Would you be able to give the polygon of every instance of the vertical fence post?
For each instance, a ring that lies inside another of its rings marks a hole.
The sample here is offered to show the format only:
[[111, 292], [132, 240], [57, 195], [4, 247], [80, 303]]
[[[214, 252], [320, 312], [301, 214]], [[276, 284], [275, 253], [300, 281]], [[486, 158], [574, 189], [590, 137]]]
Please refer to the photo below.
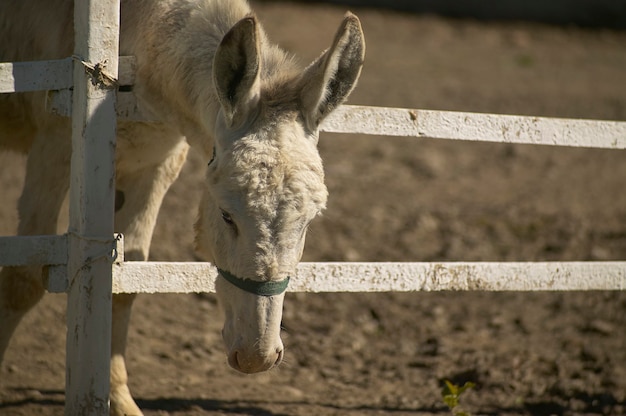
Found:
[[70, 196], [69, 256], [68, 267], [70, 286], [68, 292], [68, 307], [66, 393], [65, 415], [109, 415], [109, 370], [110, 366], [112, 253], [115, 185], [115, 87], [118, 69], [119, 41], [119, 0], [76, 0], [74, 14], [75, 40], [74, 65], [74, 84], [72, 110], [72, 144]]

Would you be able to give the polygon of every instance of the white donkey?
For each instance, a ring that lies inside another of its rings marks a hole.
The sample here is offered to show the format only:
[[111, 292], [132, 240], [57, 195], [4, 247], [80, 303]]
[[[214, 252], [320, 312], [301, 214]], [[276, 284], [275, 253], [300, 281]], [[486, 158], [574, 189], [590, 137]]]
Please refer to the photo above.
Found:
[[[280, 333], [284, 287], [300, 259], [308, 224], [325, 206], [327, 195], [317, 143], [319, 122], [345, 100], [357, 83], [366, 50], [359, 20], [352, 13], [345, 16], [330, 48], [304, 70], [279, 48], [270, 43], [245, 0], [134, 0], [122, 0], [120, 52], [136, 57], [137, 69], [134, 90], [141, 108], [160, 123], [118, 122], [116, 230], [125, 234], [126, 260], [145, 260], [162, 198], [181, 170], [189, 147], [210, 162], [205, 182], [198, 184], [204, 192], [196, 228], [197, 249], [200, 255], [217, 266], [222, 276], [216, 283], [218, 297], [225, 314], [223, 336], [230, 365], [241, 372], [251, 373], [267, 370], [281, 362], [283, 351]], [[25, 185], [19, 204], [19, 235], [55, 234], [59, 210], [69, 187], [70, 120], [46, 112], [44, 92], [0, 95], [0, 148], [29, 153]], [[72, 0], [0, 1], [0, 62], [65, 58], [72, 54]], [[11, 336], [23, 315], [40, 300], [44, 292], [40, 267], [6, 267], [0, 273], [0, 358], [6, 349]], [[118, 415], [141, 415], [128, 390], [124, 354], [133, 295], [114, 296], [111, 374], [111, 413]]]

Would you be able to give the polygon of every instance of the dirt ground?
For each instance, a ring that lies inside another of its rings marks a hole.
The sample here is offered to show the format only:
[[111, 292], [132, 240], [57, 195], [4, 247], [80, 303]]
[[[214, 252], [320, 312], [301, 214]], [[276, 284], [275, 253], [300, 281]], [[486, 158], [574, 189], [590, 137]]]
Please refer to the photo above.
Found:
[[[130, 388], [147, 415], [450, 415], [440, 395], [443, 379], [477, 384], [460, 398], [463, 409], [475, 415], [617, 415], [626, 414], [626, 292], [546, 293], [442, 293], [322, 294], [287, 294], [284, 316], [285, 362], [277, 369], [258, 375], [240, 375], [228, 367], [220, 338], [221, 318], [213, 295], [142, 295], [135, 304], [128, 351]], [[305, 252], [305, 261], [449, 261], [624, 260], [626, 256], [626, 153], [614, 151], [324, 134], [320, 143], [331, 196], [325, 216], [313, 224]], [[361, 81], [350, 102], [356, 104], [550, 116], [626, 120], [626, 32], [522, 23], [476, 22], [355, 8], [362, 21], [368, 44], [367, 59]], [[65, 295], [47, 295], [18, 329], [0, 370], [0, 415], [63, 415]], [[327, 47], [345, 9], [323, 5], [258, 2], [254, 6], [272, 38], [308, 62]], [[205, 162], [192, 155], [181, 177], [166, 198], [154, 237], [151, 257], [155, 260], [194, 260], [192, 226]], [[9, 154], [0, 155], [0, 234], [14, 234], [16, 225], [15, 205], [22, 182], [24, 158]]]

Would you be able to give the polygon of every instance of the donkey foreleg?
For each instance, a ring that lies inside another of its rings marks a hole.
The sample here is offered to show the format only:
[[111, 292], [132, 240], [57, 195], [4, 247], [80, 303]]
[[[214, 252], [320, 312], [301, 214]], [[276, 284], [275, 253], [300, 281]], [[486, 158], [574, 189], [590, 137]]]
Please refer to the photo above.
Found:
[[136, 296], [135, 294], [115, 294], [113, 298], [112, 325], [111, 365], [110, 386], [111, 384], [110, 399], [110, 415], [135, 415], [139, 416], [143, 414], [132, 398], [128, 385], [128, 377], [125, 362], [125, 352], [129, 322], [132, 304]]
[[[58, 216], [69, 186], [69, 174], [70, 144], [63, 127], [55, 129], [50, 126], [45, 135], [39, 134], [35, 139], [31, 150], [28, 156], [25, 183], [18, 205], [19, 216], [18, 235], [33, 235], [56, 234]], [[12, 335], [22, 318], [42, 297], [45, 291], [42, 279], [41, 266], [23, 266], [21, 267], [5, 267], [0, 272], [0, 363]]]
[[[168, 151], [164, 162], [143, 168], [134, 172], [118, 172], [118, 197], [115, 230], [124, 233], [125, 261], [142, 261], [147, 260], [153, 231], [162, 200], [170, 186], [176, 179], [185, 161], [188, 147], [186, 143], [182, 141]], [[132, 304], [136, 295], [132, 294], [119, 294], [113, 296], [111, 362], [111, 392], [110, 397], [111, 415], [138, 415], [142, 414], [132, 397], [127, 384], [128, 378], [125, 361], [125, 352]]]

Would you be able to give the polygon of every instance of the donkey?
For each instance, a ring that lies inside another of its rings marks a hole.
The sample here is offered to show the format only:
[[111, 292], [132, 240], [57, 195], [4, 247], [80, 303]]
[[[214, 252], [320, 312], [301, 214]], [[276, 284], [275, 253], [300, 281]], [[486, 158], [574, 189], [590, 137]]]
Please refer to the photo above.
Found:
[[[115, 230], [125, 234], [126, 260], [146, 260], [157, 215], [164, 195], [180, 173], [188, 151], [199, 152], [209, 164], [202, 184], [203, 195], [195, 229], [197, 253], [219, 269], [215, 290], [225, 318], [222, 334], [230, 367], [245, 373], [263, 372], [279, 364], [284, 356], [280, 328], [285, 286], [301, 257], [308, 225], [325, 207], [327, 195], [322, 164], [317, 148], [319, 126], [323, 119], [346, 99], [356, 85], [364, 61], [365, 43], [359, 19], [347, 12], [329, 49], [304, 69], [293, 58], [270, 42], [245, 0], [121, 0], [120, 54], [136, 56], [136, 81], [133, 89], [140, 109], [158, 123], [117, 122]], [[70, 120], [47, 112], [44, 92], [0, 95], [0, 149], [28, 153], [26, 180], [19, 204], [19, 235], [55, 234], [60, 208], [69, 186]], [[0, 2], [0, 61], [20, 61], [64, 58], [72, 54], [73, 0], [26, 0]], [[0, 359], [19, 321], [44, 295], [40, 267], [5, 267], [0, 274]], [[111, 370], [111, 415], [141, 415], [128, 389], [124, 356], [130, 312], [135, 295], [114, 295]]]

